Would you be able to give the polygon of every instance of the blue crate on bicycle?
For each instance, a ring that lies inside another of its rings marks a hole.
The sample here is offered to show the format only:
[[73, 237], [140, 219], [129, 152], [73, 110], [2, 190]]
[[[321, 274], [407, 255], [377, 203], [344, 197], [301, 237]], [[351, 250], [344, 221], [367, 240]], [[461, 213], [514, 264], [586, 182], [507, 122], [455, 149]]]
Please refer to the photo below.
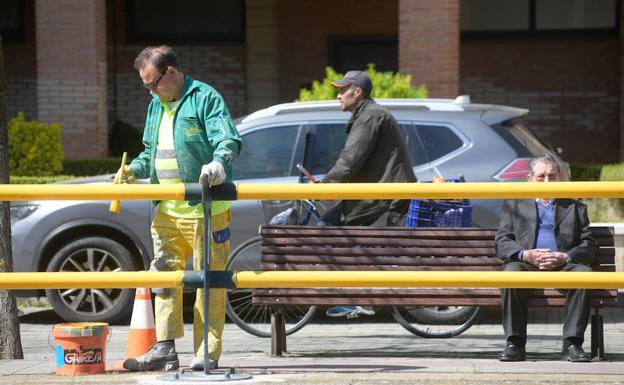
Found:
[[464, 200], [457, 202], [447, 202], [431, 200], [421, 200], [415, 199], [410, 202], [406, 224], [407, 227], [470, 227], [471, 223], [473, 204], [468, 200]]

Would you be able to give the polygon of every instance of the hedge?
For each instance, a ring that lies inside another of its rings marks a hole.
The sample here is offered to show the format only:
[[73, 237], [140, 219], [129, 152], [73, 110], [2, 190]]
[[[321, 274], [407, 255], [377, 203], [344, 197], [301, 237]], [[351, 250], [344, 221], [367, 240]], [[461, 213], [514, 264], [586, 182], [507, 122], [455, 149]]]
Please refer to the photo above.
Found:
[[26, 120], [23, 113], [19, 112], [17, 116], [9, 121], [8, 126], [8, 145], [9, 167], [10, 173], [15, 175], [30, 176], [49, 176], [58, 174], [62, 169], [62, 161], [64, 157], [63, 149], [61, 143], [61, 126], [59, 123], [47, 124], [37, 121], [30, 121]]
[[67, 160], [63, 161], [63, 174], [78, 176], [93, 176], [103, 174], [116, 173], [119, 168], [121, 161], [121, 157], [110, 157], [106, 158], [73, 160]]

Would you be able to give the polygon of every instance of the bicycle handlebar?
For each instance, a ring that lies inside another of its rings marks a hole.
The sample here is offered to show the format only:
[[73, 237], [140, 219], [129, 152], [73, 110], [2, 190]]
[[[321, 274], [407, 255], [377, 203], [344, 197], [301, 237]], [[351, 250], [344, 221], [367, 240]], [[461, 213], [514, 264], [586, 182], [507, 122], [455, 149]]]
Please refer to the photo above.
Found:
[[319, 182], [303, 165], [299, 163], [297, 163], [296, 166], [299, 170], [301, 172], [312, 182], [315, 183], [319, 183]]

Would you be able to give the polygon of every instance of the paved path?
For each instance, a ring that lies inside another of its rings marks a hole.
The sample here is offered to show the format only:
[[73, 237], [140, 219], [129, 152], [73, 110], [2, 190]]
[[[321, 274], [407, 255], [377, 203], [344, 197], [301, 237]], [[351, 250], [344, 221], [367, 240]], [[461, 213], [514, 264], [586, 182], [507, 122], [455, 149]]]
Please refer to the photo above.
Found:
[[[282, 358], [270, 358], [270, 340], [254, 337], [240, 330], [233, 324], [227, 324], [224, 333], [224, 351], [219, 365], [224, 368], [230, 367], [254, 375], [253, 383], [342, 384], [437, 384], [462, 384], [466, 383], [497, 384], [502, 382], [535, 384], [548, 382], [553, 384], [624, 383], [624, 310], [610, 308], [605, 314], [605, 344], [608, 361], [577, 364], [559, 361], [561, 324], [561, 310], [537, 311], [532, 317], [532, 322], [529, 326], [528, 361], [519, 363], [501, 363], [495, 359], [505, 343], [497, 314], [488, 314], [489, 323], [475, 325], [462, 335], [449, 339], [423, 339], [411, 334], [388, 318], [383, 318], [381, 323], [368, 320], [341, 320], [331, 323], [324, 319], [309, 325], [288, 338], [289, 354]], [[54, 375], [55, 366], [52, 348], [48, 344], [52, 326], [57, 321], [48, 310], [33, 324], [32, 316], [22, 317], [21, 334], [26, 359], [0, 361], [0, 384], [153, 384], [162, 382], [163, 373], [134, 374], [110, 371], [103, 375], [72, 378]], [[112, 335], [107, 347], [107, 367], [112, 365], [123, 358], [128, 334], [128, 326], [112, 326]], [[187, 366], [192, 357], [190, 325], [186, 325], [187, 337], [177, 343], [181, 364]], [[585, 348], [590, 349], [588, 334]], [[166, 383], [173, 383], [168, 376]]]

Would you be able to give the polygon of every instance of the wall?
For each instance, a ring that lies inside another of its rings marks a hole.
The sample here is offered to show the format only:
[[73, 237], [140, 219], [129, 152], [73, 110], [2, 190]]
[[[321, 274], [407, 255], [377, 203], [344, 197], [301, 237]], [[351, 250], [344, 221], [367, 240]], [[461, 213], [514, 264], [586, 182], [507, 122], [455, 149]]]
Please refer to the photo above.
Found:
[[399, 0], [399, 70], [403, 73], [412, 75], [413, 83], [417, 85], [426, 84], [431, 98], [455, 98], [458, 93], [460, 56], [459, 51], [460, 42], [459, 21], [459, 13], [460, 9], [459, 0]]
[[461, 47], [461, 94], [470, 94], [473, 102], [504, 104], [531, 109], [528, 120], [536, 132], [554, 147], [563, 147], [563, 155], [566, 160], [574, 162], [615, 162], [619, 161], [620, 143], [619, 113], [620, 103], [620, 60], [619, 56], [620, 44], [616, 38], [590, 38], [511, 39], [485, 40], [463, 40]]
[[278, 13], [280, 26], [279, 31], [280, 63], [280, 98], [282, 102], [292, 101], [298, 96], [300, 88], [308, 85], [314, 80], [324, 79], [324, 70], [328, 62], [327, 44], [329, 35], [396, 35], [398, 31], [398, 0], [379, 1], [371, 0], [342, 0], [338, 2], [330, 0], [280, 0]]
[[13, 42], [3, 39], [4, 67], [4, 84], [6, 88], [7, 118], [9, 120], [17, 115], [18, 112], [24, 112], [27, 119], [36, 119], [37, 115], [36, 62], [36, 42], [34, 16], [34, 0], [23, 0], [25, 16], [25, 20], [32, 20], [34, 21], [25, 23], [24, 38], [22, 42]]
[[107, 15], [108, 75], [109, 90], [108, 94], [109, 120], [112, 124], [117, 121], [121, 121], [143, 131], [147, 107], [151, 99], [148, 91], [142, 86], [141, 81], [133, 66], [136, 55], [146, 46], [166, 44], [170, 45], [178, 55], [183, 71], [195, 79], [205, 82], [215, 88], [224, 98], [231, 113], [235, 117], [245, 114], [247, 107], [246, 99], [245, 66], [246, 55], [244, 43], [212, 43], [208, 42], [204, 45], [191, 45], [167, 41], [165, 31], [162, 40], [146, 42], [142, 44], [126, 44], [125, 17], [124, 0], [108, 1]]

